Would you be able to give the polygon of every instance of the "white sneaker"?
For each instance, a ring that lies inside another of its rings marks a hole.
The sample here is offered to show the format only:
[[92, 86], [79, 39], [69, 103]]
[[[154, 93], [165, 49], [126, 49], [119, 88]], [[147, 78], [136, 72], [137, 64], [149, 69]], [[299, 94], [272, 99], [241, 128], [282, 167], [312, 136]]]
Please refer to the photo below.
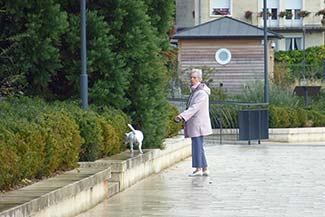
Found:
[[209, 176], [209, 172], [210, 171], [206, 170], [204, 171], [203, 171], [202, 175], [205, 176]]
[[190, 177], [202, 176], [202, 171], [201, 170], [197, 170], [197, 171], [192, 172], [194, 173], [189, 174]]

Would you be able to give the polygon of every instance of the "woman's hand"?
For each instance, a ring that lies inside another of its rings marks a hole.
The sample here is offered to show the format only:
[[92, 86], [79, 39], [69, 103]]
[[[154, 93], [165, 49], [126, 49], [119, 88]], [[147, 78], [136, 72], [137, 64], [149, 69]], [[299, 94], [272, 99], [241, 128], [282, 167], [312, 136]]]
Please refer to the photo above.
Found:
[[175, 122], [177, 123], [183, 121], [183, 119], [181, 115], [177, 115], [174, 119]]

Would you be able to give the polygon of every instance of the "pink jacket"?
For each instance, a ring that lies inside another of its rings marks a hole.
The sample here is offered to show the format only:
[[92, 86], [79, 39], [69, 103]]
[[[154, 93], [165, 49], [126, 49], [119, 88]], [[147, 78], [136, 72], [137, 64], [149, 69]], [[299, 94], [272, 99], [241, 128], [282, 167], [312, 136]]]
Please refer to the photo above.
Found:
[[199, 84], [198, 89], [194, 91], [190, 100], [188, 108], [180, 114], [185, 121], [184, 126], [184, 133], [185, 137], [193, 137], [204, 136], [212, 134], [212, 130], [210, 118], [209, 113], [209, 101], [210, 89], [204, 84]]

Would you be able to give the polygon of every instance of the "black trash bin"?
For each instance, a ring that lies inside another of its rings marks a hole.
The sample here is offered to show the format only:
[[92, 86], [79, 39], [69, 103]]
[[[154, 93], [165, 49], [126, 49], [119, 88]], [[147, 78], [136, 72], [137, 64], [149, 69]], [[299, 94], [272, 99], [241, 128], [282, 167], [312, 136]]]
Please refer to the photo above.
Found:
[[251, 140], [258, 140], [259, 144], [261, 139], [268, 139], [269, 137], [269, 131], [268, 133], [269, 125], [269, 117], [268, 110], [266, 109], [248, 109], [246, 110], [242, 110], [238, 111], [238, 115], [239, 135], [239, 140], [245, 140], [249, 142], [249, 145]]

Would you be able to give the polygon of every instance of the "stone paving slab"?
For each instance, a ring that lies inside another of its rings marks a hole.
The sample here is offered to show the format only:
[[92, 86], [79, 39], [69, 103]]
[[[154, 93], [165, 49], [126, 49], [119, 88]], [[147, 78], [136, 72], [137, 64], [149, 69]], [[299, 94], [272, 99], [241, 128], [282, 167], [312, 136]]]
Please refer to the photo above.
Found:
[[[13, 216], [17, 217], [34, 216], [39, 211], [55, 205], [74, 197], [86, 189], [90, 189], [102, 182], [110, 178], [111, 174], [110, 168], [80, 168], [69, 171], [65, 173], [33, 184], [17, 190], [0, 194], [0, 217], [5, 216], [3, 217]], [[112, 193], [117, 185], [112, 185]]]
[[211, 176], [207, 177], [187, 177], [191, 170], [191, 159], [189, 158], [168, 169], [163, 171], [144, 180], [108, 199], [94, 208], [77, 217], [107, 217], [111, 216], [126, 217], [148, 216], [161, 217], [198, 217], [202, 216], [221, 217], [325, 217], [325, 143], [292, 145], [267, 143], [259, 145], [218, 145], [206, 147], [207, 155]]

